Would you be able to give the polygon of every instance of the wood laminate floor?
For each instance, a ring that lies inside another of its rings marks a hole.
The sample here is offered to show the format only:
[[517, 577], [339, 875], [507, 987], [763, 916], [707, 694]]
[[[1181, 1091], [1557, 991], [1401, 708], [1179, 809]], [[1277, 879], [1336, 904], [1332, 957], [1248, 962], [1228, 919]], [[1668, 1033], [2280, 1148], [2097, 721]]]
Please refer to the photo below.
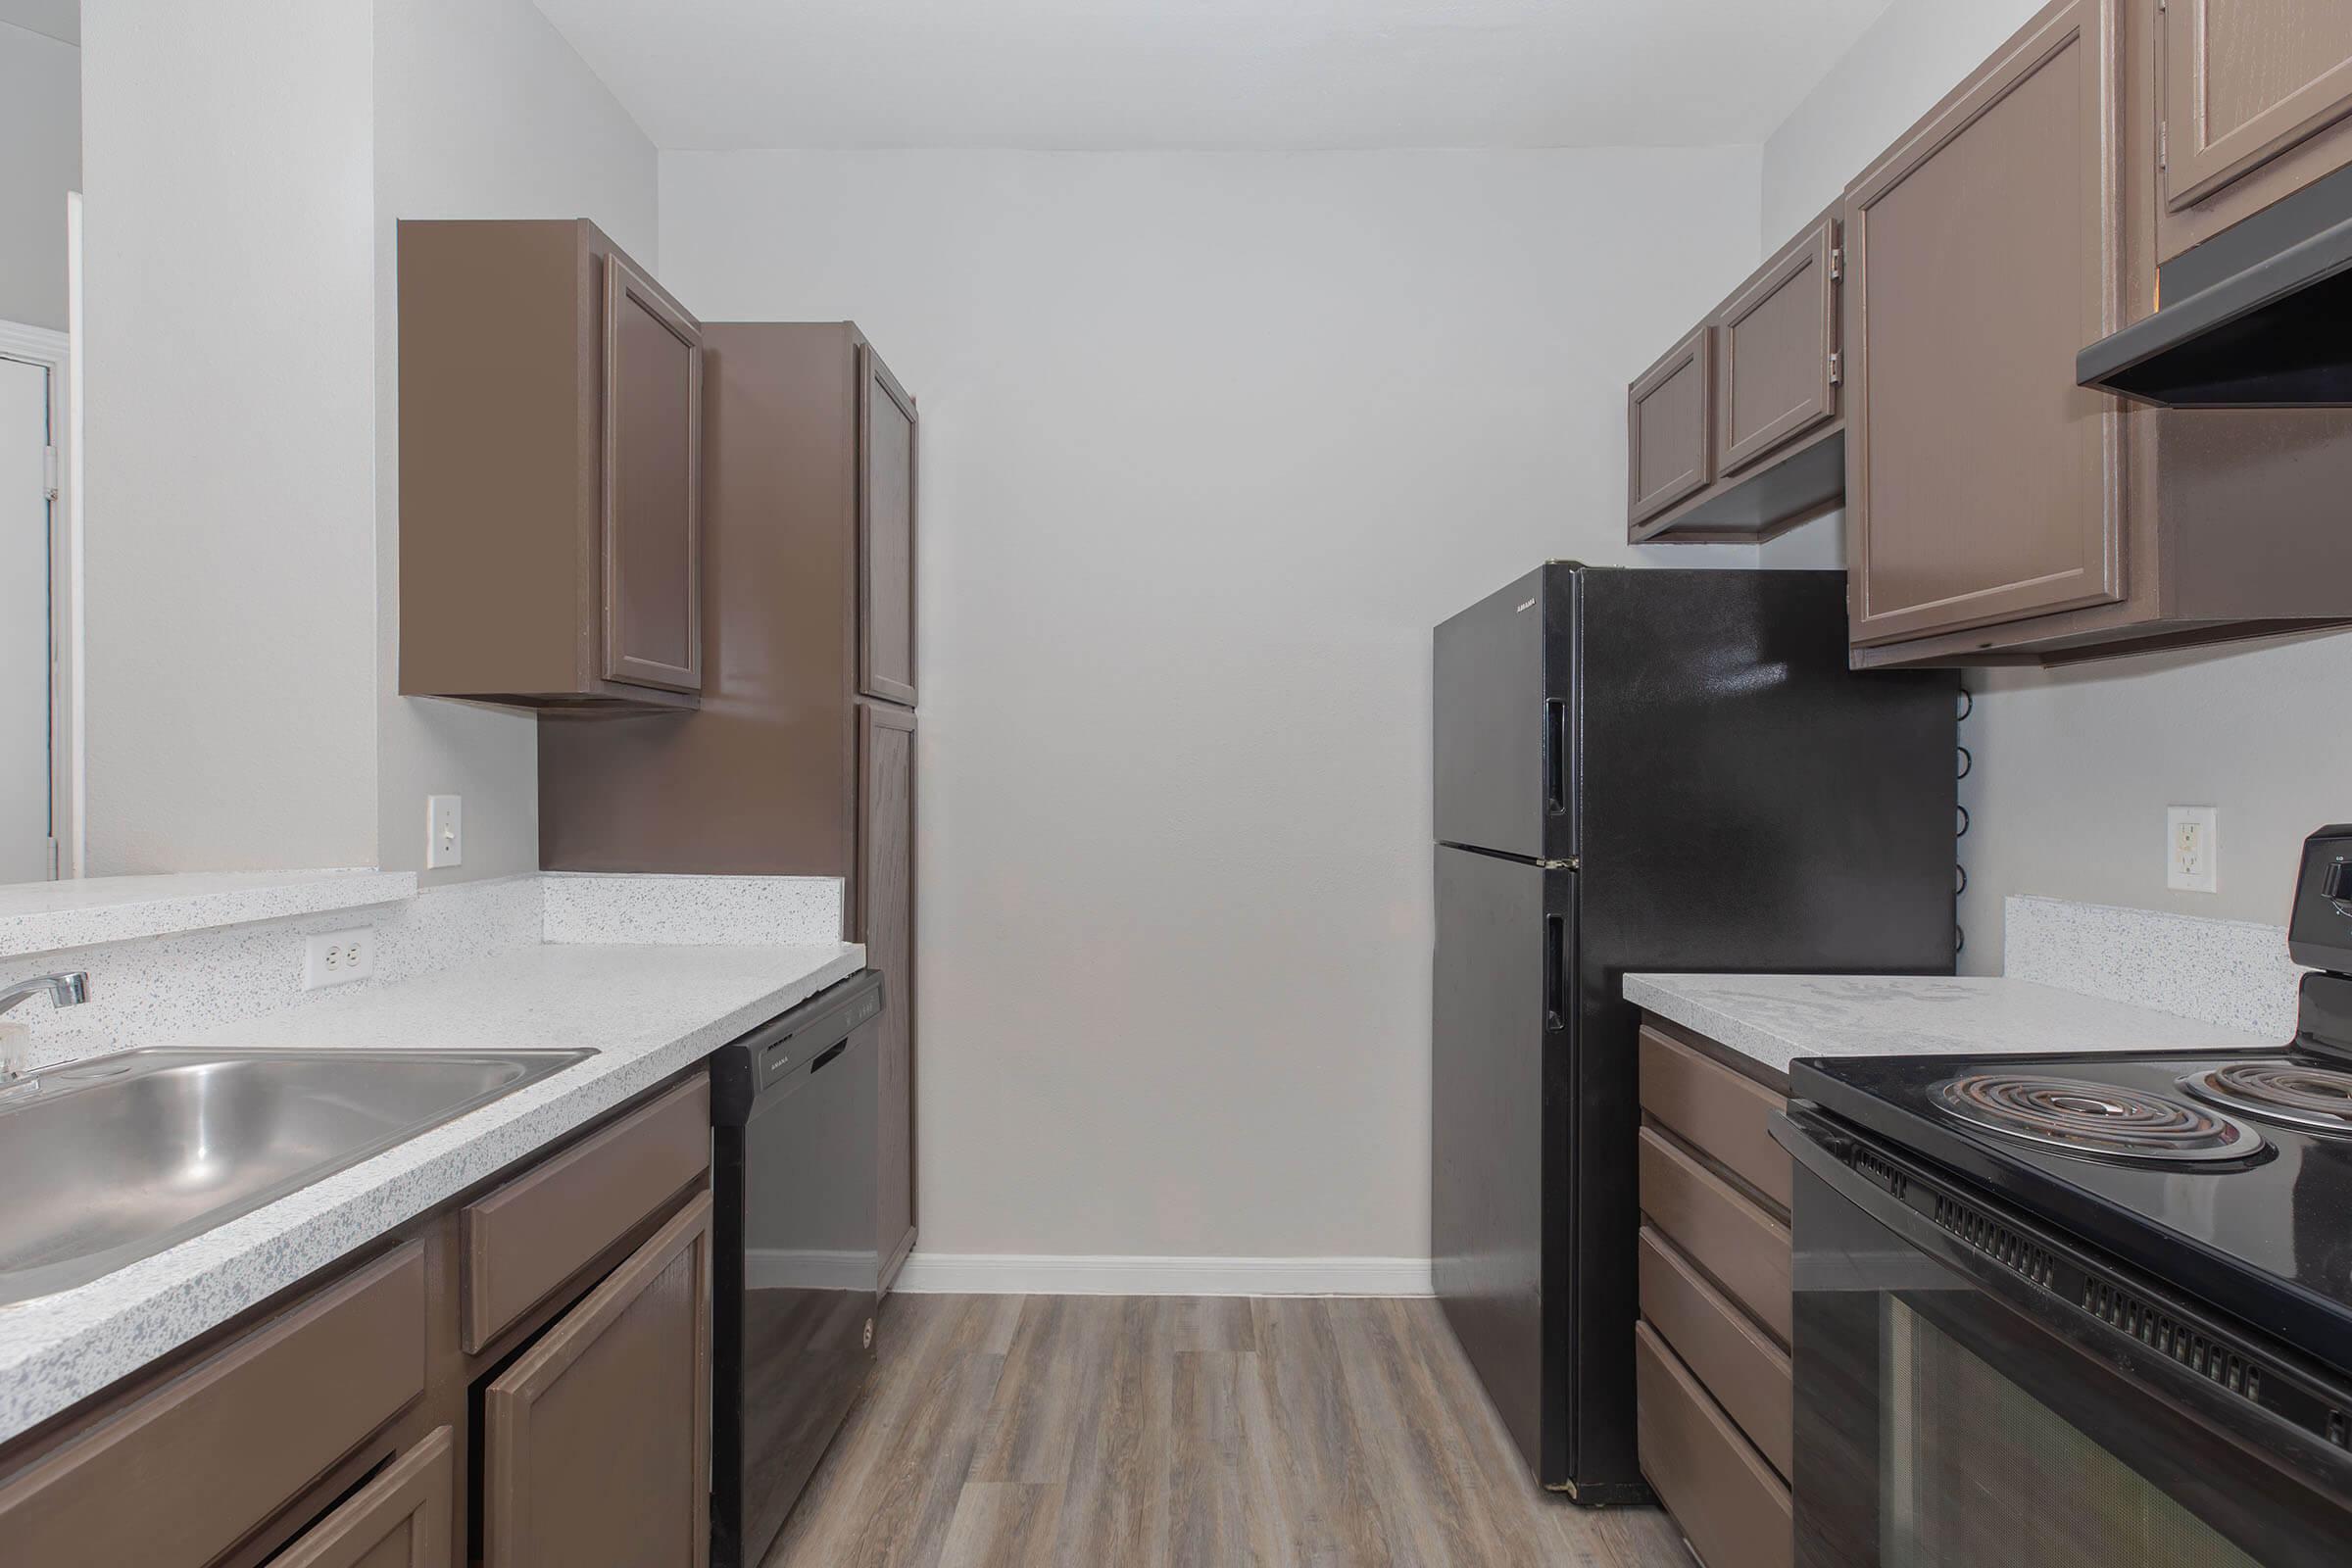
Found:
[[882, 1371], [832, 1447], [767, 1561], [767, 1568], [1206, 1568], [1252, 1563], [1301, 1568], [1688, 1568], [1690, 1560], [1664, 1516], [1652, 1510], [1582, 1510], [1546, 1496], [1531, 1482], [1432, 1300], [1378, 1299], [898, 1296], [884, 1303]]

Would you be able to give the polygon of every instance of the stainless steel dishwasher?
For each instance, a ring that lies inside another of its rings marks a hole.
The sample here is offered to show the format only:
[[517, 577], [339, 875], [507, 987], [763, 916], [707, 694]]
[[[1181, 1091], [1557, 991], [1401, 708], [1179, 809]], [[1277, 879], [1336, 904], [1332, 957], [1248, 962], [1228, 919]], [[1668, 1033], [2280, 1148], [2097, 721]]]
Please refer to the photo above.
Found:
[[760, 1562], [871, 1373], [879, 1281], [877, 1021], [885, 1004], [881, 975], [866, 969], [719, 1050], [710, 1059], [715, 1204], [711, 1562], [714, 1568], [748, 1568]]

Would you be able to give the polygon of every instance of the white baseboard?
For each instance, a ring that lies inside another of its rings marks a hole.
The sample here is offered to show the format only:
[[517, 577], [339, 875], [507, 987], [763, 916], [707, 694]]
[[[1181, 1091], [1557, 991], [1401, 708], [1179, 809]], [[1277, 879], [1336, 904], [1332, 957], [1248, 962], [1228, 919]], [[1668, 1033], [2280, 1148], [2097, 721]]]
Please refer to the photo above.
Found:
[[938, 1253], [917, 1249], [907, 1259], [893, 1289], [910, 1293], [998, 1295], [1257, 1296], [1425, 1297], [1433, 1294], [1430, 1259], [1410, 1257], [1258, 1257]]

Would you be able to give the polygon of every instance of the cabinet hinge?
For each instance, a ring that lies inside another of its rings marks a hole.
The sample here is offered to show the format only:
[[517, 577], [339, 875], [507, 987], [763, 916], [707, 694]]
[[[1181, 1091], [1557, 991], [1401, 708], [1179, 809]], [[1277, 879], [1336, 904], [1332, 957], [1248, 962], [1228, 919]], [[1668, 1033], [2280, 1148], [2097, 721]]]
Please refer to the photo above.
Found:
[[60, 457], [58, 448], [52, 445], [43, 448], [43, 482], [46, 499], [53, 502], [58, 499], [60, 492]]
[[1828, 359], [1829, 383], [1834, 386], [1840, 385], [1842, 380], [1841, 354], [1833, 350]]
[[1830, 256], [1830, 266], [1829, 276], [1833, 282], [1842, 280], [1842, 262], [1843, 256], [1842, 247], [1833, 247]]
[[2164, 172], [2169, 170], [2169, 122], [2159, 122], [2159, 171]]

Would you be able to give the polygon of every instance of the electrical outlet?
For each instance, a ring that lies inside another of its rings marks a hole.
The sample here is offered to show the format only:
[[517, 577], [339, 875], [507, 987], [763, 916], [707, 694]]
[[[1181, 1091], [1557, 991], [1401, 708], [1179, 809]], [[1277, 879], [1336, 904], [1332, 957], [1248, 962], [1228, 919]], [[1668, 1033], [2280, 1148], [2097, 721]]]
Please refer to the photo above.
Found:
[[2170, 807], [2167, 812], [2167, 887], [2171, 890], [2209, 893], [2218, 892], [2218, 808], [2211, 807]]
[[428, 869], [461, 865], [463, 858], [462, 797], [455, 795], [428, 795], [428, 843], [425, 864]]
[[375, 967], [376, 942], [371, 926], [313, 936], [306, 943], [304, 990], [312, 990], [354, 982], [372, 976]]

